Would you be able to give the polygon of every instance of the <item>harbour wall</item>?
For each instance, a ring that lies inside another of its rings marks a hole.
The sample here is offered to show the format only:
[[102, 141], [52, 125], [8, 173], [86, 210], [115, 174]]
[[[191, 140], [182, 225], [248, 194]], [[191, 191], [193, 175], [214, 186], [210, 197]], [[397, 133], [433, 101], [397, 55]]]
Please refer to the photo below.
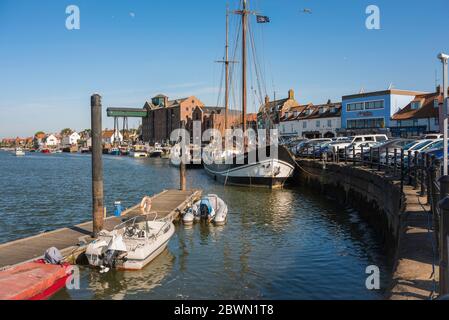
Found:
[[389, 257], [394, 257], [396, 253], [403, 225], [401, 219], [401, 214], [405, 208], [405, 199], [401, 190], [400, 183], [386, 178], [382, 174], [375, 171], [350, 165], [331, 163], [324, 164], [318, 161], [308, 160], [300, 160], [298, 163], [298, 171], [295, 177], [297, 184], [311, 188], [318, 191], [343, 205], [347, 205], [359, 212], [360, 216], [372, 226], [382, 238], [384, 243], [385, 248]]
[[350, 164], [327, 163], [311, 160], [300, 160], [295, 178], [296, 182], [304, 187], [318, 191], [341, 204], [349, 206], [357, 210], [362, 218], [372, 226], [382, 238], [388, 261], [392, 269], [392, 275], [385, 299], [395, 300], [427, 300], [437, 293], [439, 267], [435, 264], [436, 260], [435, 245], [432, 240], [434, 236], [429, 228], [428, 213], [430, 209], [426, 203], [428, 199], [422, 196], [411, 186], [405, 186], [402, 191], [400, 181], [389, 178], [382, 172], [364, 167], [355, 167]]

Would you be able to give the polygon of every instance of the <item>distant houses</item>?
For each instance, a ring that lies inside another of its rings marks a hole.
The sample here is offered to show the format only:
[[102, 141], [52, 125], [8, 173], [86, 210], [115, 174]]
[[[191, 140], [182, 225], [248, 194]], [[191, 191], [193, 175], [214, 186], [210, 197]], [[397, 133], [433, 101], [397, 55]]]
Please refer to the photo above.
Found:
[[295, 99], [295, 94], [293, 89], [289, 89], [287, 98], [279, 99], [273, 100], [275, 101], [270, 101], [270, 97], [266, 95], [264, 103], [260, 108], [257, 117], [258, 127], [262, 129], [279, 129], [279, 126], [283, 118], [285, 119], [285, 114], [290, 112], [295, 108], [299, 107], [299, 103]]
[[78, 141], [82, 138], [81, 137], [77, 132], [73, 132], [64, 136], [63, 137], [61, 143], [63, 147], [72, 146], [78, 145]]
[[53, 134], [49, 134], [51, 135], [46, 136], [43, 142], [48, 147], [56, 147], [60, 144], [60, 140]]
[[118, 131], [110, 130], [104, 130], [102, 134], [102, 140], [103, 144], [108, 145], [114, 145], [115, 143], [119, 143], [123, 142], [123, 135], [117, 130]]
[[329, 100], [326, 104], [316, 105], [311, 104], [294, 107], [285, 112], [283, 117], [281, 119], [280, 128], [279, 126], [280, 135], [285, 137], [294, 136], [298, 136], [311, 139], [318, 138], [333, 138], [337, 136], [337, 132], [341, 127], [341, 103], [333, 103]]

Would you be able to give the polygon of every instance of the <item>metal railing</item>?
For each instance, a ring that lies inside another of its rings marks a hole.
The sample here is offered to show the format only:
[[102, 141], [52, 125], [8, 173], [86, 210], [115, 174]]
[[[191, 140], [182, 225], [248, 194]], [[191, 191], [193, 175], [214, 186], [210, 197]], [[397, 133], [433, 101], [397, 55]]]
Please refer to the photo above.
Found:
[[429, 229], [433, 229], [435, 247], [440, 256], [440, 296], [449, 295], [449, 176], [443, 176], [442, 164], [434, 156], [424, 153], [408, 151], [398, 148], [345, 148], [324, 152], [320, 149], [315, 147], [309, 147], [301, 150], [297, 154], [298, 159], [311, 159], [325, 163], [334, 163], [373, 170], [391, 180], [400, 182], [401, 191], [404, 195], [404, 188], [407, 184], [419, 192], [420, 196], [427, 197], [427, 203], [430, 207], [432, 219]]

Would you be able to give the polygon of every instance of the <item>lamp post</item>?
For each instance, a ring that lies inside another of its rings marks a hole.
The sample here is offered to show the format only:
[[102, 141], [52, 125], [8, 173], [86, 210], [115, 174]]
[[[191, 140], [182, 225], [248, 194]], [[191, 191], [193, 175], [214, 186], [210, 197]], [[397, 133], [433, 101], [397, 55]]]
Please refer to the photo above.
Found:
[[438, 54], [438, 59], [440, 59], [443, 65], [443, 94], [444, 98], [443, 113], [444, 120], [443, 124], [444, 138], [444, 175], [448, 175], [448, 136], [448, 121], [449, 112], [448, 107], [449, 109], [448, 96], [448, 65], [449, 55], [442, 53]]

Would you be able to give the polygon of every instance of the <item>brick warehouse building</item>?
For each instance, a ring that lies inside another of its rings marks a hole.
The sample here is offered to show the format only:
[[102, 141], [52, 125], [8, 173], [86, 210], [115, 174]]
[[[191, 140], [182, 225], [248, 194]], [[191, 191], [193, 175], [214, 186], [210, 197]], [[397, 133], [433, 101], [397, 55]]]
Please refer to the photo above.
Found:
[[[201, 121], [202, 125], [202, 132], [209, 129], [218, 129], [224, 136], [225, 126], [225, 109], [220, 107], [207, 107], [197, 98], [193, 96], [186, 98], [170, 100], [164, 95], [159, 95], [151, 99], [151, 102], [146, 102], [144, 107], [147, 111], [147, 117], [142, 118], [142, 135], [143, 141], [151, 144], [164, 142], [168, 142], [173, 131], [181, 127], [181, 121], [184, 121], [186, 128], [190, 133], [193, 138], [193, 121]], [[230, 110], [228, 114], [229, 129], [237, 128], [241, 126], [242, 115], [240, 111]], [[256, 129], [257, 125], [257, 114], [247, 114], [247, 121], [248, 128]]]
[[148, 115], [142, 121], [142, 136], [144, 141], [149, 143], [164, 142], [168, 141], [172, 132], [181, 127], [181, 121], [187, 124], [192, 117], [193, 111], [198, 107], [204, 107], [204, 104], [197, 98], [193, 96], [185, 98], [173, 100], [169, 100], [167, 96], [163, 95], [159, 95], [153, 98], [152, 98], [150, 102], [146, 102], [144, 108], [148, 111]]

